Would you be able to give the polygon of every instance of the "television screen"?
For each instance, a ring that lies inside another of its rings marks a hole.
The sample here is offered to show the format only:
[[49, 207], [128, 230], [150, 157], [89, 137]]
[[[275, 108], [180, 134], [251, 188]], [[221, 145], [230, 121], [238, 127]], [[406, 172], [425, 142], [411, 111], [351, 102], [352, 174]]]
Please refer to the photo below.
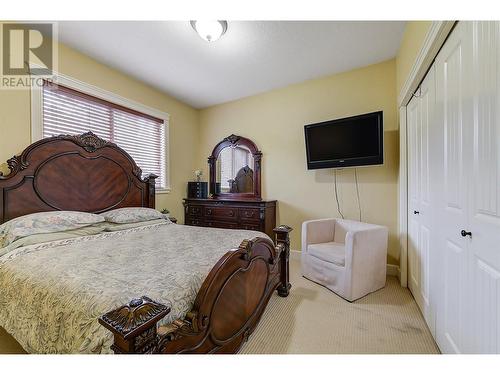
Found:
[[333, 168], [361, 166], [383, 164], [383, 111], [371, 113], [309, 125], [305, 125], [305, 139], [308, 169]]

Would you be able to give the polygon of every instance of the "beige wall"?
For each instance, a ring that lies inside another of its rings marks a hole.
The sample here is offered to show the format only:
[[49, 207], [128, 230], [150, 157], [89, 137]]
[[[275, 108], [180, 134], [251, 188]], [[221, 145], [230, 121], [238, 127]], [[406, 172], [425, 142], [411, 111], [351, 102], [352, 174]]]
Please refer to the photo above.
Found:
[[[358, 168], [363, 221], [387, 225], [390, 229], [389, 262], [397, 265], [399, 256], [397, 241], [397, 204], [398, 132], [396, 108], [396, 94], [409, 71], [430, 23], [422, 22], [409, 22], [396, 60], [392, 60], [352, 71], [306, 82], [198, 111], [148, 86], [94, 60], [64, 45], [59, 45], [59, 72], [170, 114], [170, 171], [172, 193], [157, 195], [157, 208], [170, 208], [174, 216], [183, 219], [182, 202], [186, 189], [186, 182], [192, 178], [192, 170], [202, 168], [208, 173], [206, 159], [215, 144], [228, 134], [235, 133], [252, 138], [264, 153], [263, 166], [263, 198], [279, 200], [278, 222], [293, 225], [292, 249], [300, 249], [300, 225], [305, 219], [338, 216], [333, 191], [333, 170], [310, 171], [306, 170], [303, 129], [305, 124], [378, 110], [384, 110], [385, 142], [385, 166]], [[0, 163], [23, 149], [31, 142], [30, 127], [30, 91], [0, 90]], [[338, 171], [339, 192], [342, 208], [346, 217], [356, 219], [358, 214], [353, 169]]]
[[[300, 249], [301, 223], [309, 219], [329, 217], [338, 217], [334, 195], [333, 169], [310, 171], [306, 170], [306, 163], [303, 128], [306, 124], [379, 110], [384, 110], [385, 164], [381, 166], [358, 168], [359, 187], [364, 221], [386, 225], [390, 228], [389, 263], [398, 264], [397, 217], [398, 130], [396, 110], [396, 78], [395, 59], [345, 73], [314, 80], [201, 110], [200, 119], [200, 143], [199, 166], [208, 172], [206, 160], [214, 145], [224, 137], [233, 133], [253, 139], [263, 153], [263, 198], [279, 200], [277, 222], [291, 225], [294, 229], [292, 236], [292, 249]], [[358, 215], [353, 169], [338, 171], [339, 190], [343, 211], [347, 218], [357, 219]]]
[[397, 93], [399, 94], [422, 46], [423, 42], [432, 23], [432, 21], [408, 21], [406, 25], [402, 40], [398, 52], [396, 60], [397, 89]]
[[[198, 120], [199, 112], [191, 107], [176, 100], [169, 96], [100, 63], [60, 43], [59, 48], [59, 72], [85, 82], [99, 87], [124, 97], [170, 114], [170, 176], [172, 192], [168, 194], [157, 194], [157, 208], [167, 208], [171, 210], [172, 214], [182, 220], [183, 218], [182, 199], [185, 195], [186, 187], [186, 181], [190, 179], [195, 166], [198, 162], [195, 151], [198, 147]], [[30, 92], [26, 90], [0, 90], [0, 164], [15, 154], [20, 152], [31, 143], [30, 124]]]

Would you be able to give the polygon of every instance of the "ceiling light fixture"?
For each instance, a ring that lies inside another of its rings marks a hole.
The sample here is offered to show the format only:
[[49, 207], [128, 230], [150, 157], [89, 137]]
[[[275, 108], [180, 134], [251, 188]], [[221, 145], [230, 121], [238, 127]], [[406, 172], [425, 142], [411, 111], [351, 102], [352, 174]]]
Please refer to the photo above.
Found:
[[228, 25], [226, 21], [220, 21], [190, 21], [192, 28], [198, 33], [200, 37], [209, 42], [217, 41], [227, 30]]

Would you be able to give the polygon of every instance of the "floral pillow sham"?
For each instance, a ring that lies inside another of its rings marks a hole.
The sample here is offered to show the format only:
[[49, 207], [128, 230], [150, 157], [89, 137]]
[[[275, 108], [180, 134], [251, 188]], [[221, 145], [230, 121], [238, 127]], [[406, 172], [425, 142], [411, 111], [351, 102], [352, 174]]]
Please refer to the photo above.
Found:
[[129, 207], [123, 208], [116, 209], [106, 212], [102, 214], [107, 222], [119, 224], [123, 224], [134, 223], [158, 219], [163, 219], [164, 215], [160, 212], [156, 210], [151, 208], [137, 207]]
[[90, 213], [73, 211], [50, 211], [31, 214], [19, 217], [0, 225], [0, 248], [4, 247], [10, 244], [20, 238], [36, 234], [41, 234], [61, 232], [85, 227], [105, 221], [103, 216]]

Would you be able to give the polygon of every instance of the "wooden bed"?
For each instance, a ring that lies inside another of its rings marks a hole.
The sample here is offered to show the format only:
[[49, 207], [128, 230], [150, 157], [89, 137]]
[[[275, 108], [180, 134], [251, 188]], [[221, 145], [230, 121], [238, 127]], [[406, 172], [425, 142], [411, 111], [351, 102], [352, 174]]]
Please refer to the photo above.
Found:
[[[168, 325], [157, 327], [157, 322], [170, 312], [168, 307], [145, 296], [134, 299], [127, 304], [109, 312], [103, 311], [99, 322], [114, 334], [114, 343], [112, 348], [115, 353], [235, 353], [256, 327], [273, 292], [277, 290], [279, 296], [286, 297], [291, 287], [289, 280], [289, 237], [290, 227], [283, 225], [275, 228], [276, 243], [260, 237], [243, 241], [238, 249], [230, 249], [214, 266], [204, 281], [198, 293], [192, 309], [185, 317]], [[27, 147], [21, 154], [7, 161], [10, 171], [8, 175], [0, 175], [0, 224], [17, 217], [31, 213], [58, 210], [67, 210], [99, 213], [122, 207], [155, 207], [155, 174], [143, 177], [140, 169], [126, 152], [114, 144], [106, 141], [90, 132], [75, 136], [63, 135], [41, 140]]]

